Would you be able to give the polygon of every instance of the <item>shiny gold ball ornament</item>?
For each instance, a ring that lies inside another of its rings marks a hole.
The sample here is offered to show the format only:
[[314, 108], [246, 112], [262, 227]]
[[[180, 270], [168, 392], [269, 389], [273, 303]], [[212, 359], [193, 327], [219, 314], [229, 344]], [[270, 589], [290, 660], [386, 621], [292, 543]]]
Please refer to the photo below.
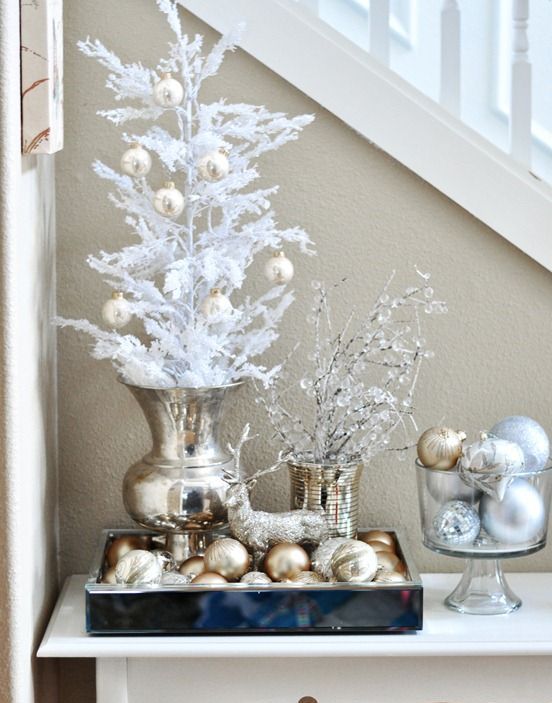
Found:
[[294, 275], [294, 266], [290, 259], [288, 259], [283, 251], [276, 251], [265, 264], [264, 272], [266, 277], [270, 282], [278, 285], [282, 285], [290, 282]]
[[200, 159], [198, 166], [198, 171], [201, 178], [206, 181], [211, 182], [216, 182], [221, 180], [228, 175], [230, 167], [227, 153], [223, 150], [218, 150], [209, 153]]
[[222, 316], [227, 315], [232, 311], [232, 305], [229, 299], [222, 292], [219, 288], [213, 288], [207, 296], [202, 301], [200, 305], [200, 312], [207, 318]]
[[252, 585], [265, 585], [273, 583], [268, 575], [263, 572], [253, 571], [247, 573], [240, 578], [240, 583]]
[[378, 567], [388, 571], [394, 571], [400, 563], [400, 559], [396, 554], [392, 554], [387, 552], [380, 552], [376, 555], [377, 557]]
[[391, 533], [380, 530], [372, 530], [360, 533], [358, 537], [359, 540], [369, 543], [372, 542], [379, 542], [387, 545], [393, 549], [394, 552], [395, 548], [395, 539]]
[[113, 329], [119, 329], [125, 326], [130, 322], [132, 315], [128, 301], [124, 297], [123, 293], [119, 291], [114, 291], [111, 297], [102, 305], [101, 314], [104, 323]]
[[405, 579], [403, 575], [397, 572], [393, 571], [381, 570], [376, 575], [373, 582], [390, 584], [399, 583], [404, 583]]
[[366, 541], [366, 543], [370, 545], [374, 550], [377, 553], [383, 552], [391, 554], [395, 553], [394, 547], [392, 547], [387, 544], [377, 541]]
[[108, 548], [106, 554], [106, 560], [109, 567], [115, 567], [120, 558], [130, 551], [144, 549], [143, 543], [140, 537], [134, 536], [125, 536], [114, 539]]
[[342, 582], [357, 583], [361, 583], [371, 581], [376, 574], [378, 567], [377, 554], [370, 545], [355, 539], [353, 544], [344, 544], [337, 548], [331, 559], [331, 564], [333, 573], [337, 580]]
[[314, 584], [323, 582], [323, 578], [317, 573], [313, 571], [302, 571], [291, 579], [291, 583], [308, 584]]
[[113, 585], [117, 584], [115, 573], [115, 567], [113, 566], [106, 569], [103, 574], [101, 583], [106, 584]]
[[453, 468], [456, 464], [462, 453], [462, 444], [466, 437], [464, 432], [458, 431], [445, 427], [431, 427], [424, 432], [420, 437], [417, 444], [417, 451], [418, 457], [423, 466], [427, 468], [442, 470], [448, 470]]
[[193, 584], [214, 585], [218, 585], [228, 583], [227, 579], [221, 575], [217, 573], [213, 572], [203, 572], [192, 579], [191, 583]]
[[215, 541], [208, 546], [205, 552], [204, 559], [204, 563], [206, 572], [215, 572], [223, 576], [228, 580], [235, 580], [239, 579], [248, 571], [250, 564], [250, 556], [245, 546], [238, 541], [232, 538], [223, 538]]
[[273, 581], [283, 581], [292, 579], [302, 572], [310, 570], [311, 563], [308, 554], [300, 545], [293, 543], [280, 543], [270, 549], [265, 558], [264, 563], [264, 570]]
[[153, 206], [158, 213], [166, 217], [172, 218], [176, 218], [181, 214], [184, 209], [185, 203], [184, 195], [178, 190], [173, 181], [167, 181], [163, 187], [154, 192], [153, 202]]
[[204, 558], [201, 556], [194, 556], [189, 558], [182, 563], [179, 568], [179, 572], [181, 575], [194, 577], [198, 575], [203, 573], [205, 570]]
[[153, 96], [155, 103], [161, 107], [168, 108], [172, 108], [177, 106], [182, 102], [184, 95], [184, 90], [182, 84], [172, 77], [171, 73], [167, 72], [162, 74], [161, 80], [154, 85], [153, 92]]
[[152, 163], [151, 156], [140, 144], [133, 142], [130, 146], [130, 148], [123, 153], [120, 163], [121, 169], [125, 174], [134, 177], [142, 177], [147, 175], [151, 169]]

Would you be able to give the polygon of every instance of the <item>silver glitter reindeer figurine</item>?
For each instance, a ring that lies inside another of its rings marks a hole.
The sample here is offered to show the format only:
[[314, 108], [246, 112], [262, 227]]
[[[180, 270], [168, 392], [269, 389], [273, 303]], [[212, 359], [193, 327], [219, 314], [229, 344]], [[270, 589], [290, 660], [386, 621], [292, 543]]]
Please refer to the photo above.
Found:
[[284, 454], [281, 452], [276, 463], [268, 468], [259, 470], [249, 478], [241, 477], [241, 450], [246, 441], [252, 439], [249, 435], [250, 425], [246, 425], [239, 441], [235, 448], [228, 444], [229, 450], [234, 457], [234, 473], [227, 472], [224, 477], [228, 485], [225, 504], [228, 510], [228, 518], [231, 534], [253, 552], [255, 561], [257, 565], [270, 547], [276, 544], [285, 542], [296, 543], [307, 541], [318, 544], [329, 536], [324, 513], [304, 509], [278, 513], [253, 510], [250, 501], [250, 492], [261, 476], [277, 471], [285, 461]]

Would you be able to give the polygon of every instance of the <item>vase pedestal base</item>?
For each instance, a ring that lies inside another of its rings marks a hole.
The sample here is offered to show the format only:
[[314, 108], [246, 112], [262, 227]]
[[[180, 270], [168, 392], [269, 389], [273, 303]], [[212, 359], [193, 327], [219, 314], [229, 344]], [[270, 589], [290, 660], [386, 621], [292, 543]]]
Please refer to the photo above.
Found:
[[491, 615], [506, 614], [521, 608], [522, 600], [513, 592], [507, 582], [499, 559], [478, 559], [467, 559], [465, 568], [460, 582], [444, 601], [447, 607], [462, 613], [481, 615]]

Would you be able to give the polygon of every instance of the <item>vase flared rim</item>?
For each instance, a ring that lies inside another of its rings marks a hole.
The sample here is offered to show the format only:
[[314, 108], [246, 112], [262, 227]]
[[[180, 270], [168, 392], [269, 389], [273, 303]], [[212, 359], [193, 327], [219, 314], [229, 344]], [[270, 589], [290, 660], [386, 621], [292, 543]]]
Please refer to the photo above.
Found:
[[226, 390], [239, 387], [246, 383], [246, 379], [242, 379], [225, 384], [209, 386], [199, 386], [195, 387], [187, 386], [150, 386], [137, 384], [128, 382], [119, 376], [117, 378], [118, 382], [127, 387], [140, 390], [148, 390], [162, 392], [186, 392], [192, 394], [207, 394], [214, 391], [221, 390]]

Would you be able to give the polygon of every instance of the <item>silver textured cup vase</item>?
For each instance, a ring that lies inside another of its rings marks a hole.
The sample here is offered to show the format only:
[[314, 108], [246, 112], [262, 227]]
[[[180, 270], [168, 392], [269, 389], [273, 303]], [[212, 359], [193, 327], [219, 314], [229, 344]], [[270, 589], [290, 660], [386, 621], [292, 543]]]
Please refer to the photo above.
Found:
[[224, 386], [200, 388], [148, 388], [124, 383], [138, 402], [148, 423], [152, 437], [152, 450], [127, 470], [123, 483], [123, 499], [126, 510], [133, 520], [143, 527], [167, 534], [167, 546], [179, 561], [184, 559], [190, 551], [202, 551], [215, 532], [226, 525], [227, 513], [224, 504], [227, 486], [223, 478], [223, 472], [232, 468], [233, 458], [220, 445], [220, 434], [224, 421], [225, 407], [228, 396], [243, 383], [238, 382]]
[[358, 530], [359, 496], [360, 480], [364, 466], [361, 462], [345, 463], [333, 463], [321, 464], [290, 460], [288, 466], [291, 485], [291, 509], [324, 510], [331, 537], [355, 538]]

